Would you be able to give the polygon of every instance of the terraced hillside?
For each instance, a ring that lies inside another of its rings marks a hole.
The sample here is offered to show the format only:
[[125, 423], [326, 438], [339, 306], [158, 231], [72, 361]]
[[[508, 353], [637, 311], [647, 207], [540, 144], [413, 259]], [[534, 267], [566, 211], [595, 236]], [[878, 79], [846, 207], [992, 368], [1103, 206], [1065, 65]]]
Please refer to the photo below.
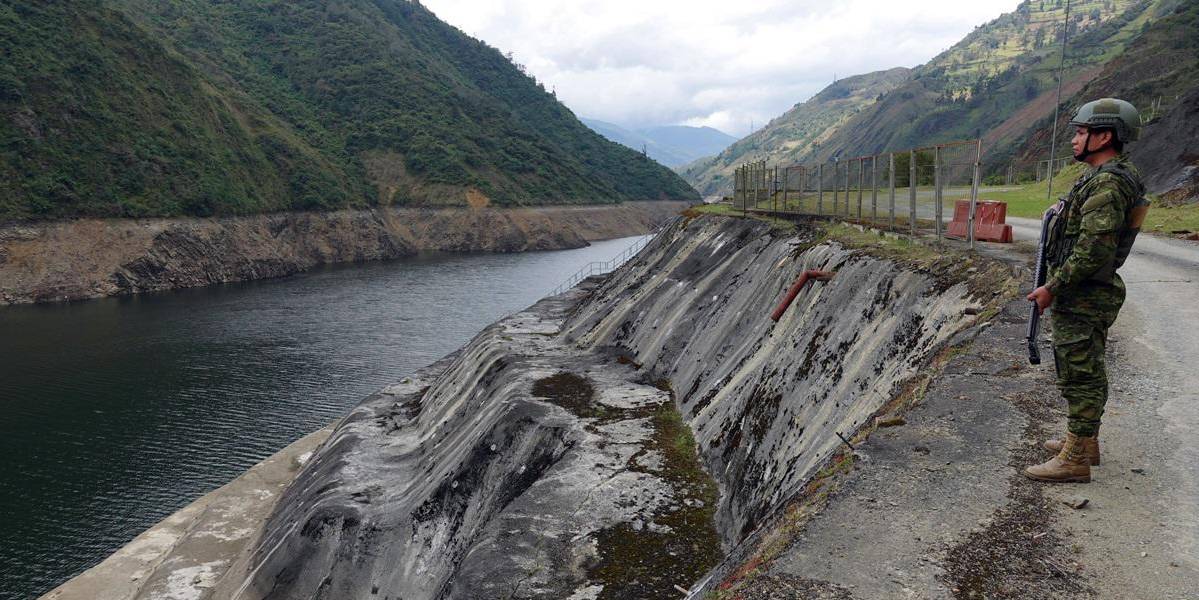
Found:
[[[964, 138], [983, 137], [989, 167], [1004, 165], [1042, 128], [1053, 113], [1059, 50], [1065, 2], [1032, 0], [978, 28], [942, 54], [911, 71], [910, 75], [877, 97], [862, 104], [831, 128], [793, 110], [786, 114], [801, 116], [828, 130], [817, 140], [801, 134], [752, 136], [758, 144], [754, 151], [716, 159], [729, 166], [760, 159], [776, 162], [808, 162], [826, 160], [836, 155], [851, 156], [901, 149]], [[1177, 0], [1093, 0], [1073, 3], [1067, 27], [1071, 38], [1062, 97], [1093, 95], [1098, 88], [1083, 89], [1152, 31], [1184, 3]], [[714, 184], [713, 162], [689, 166], [683, 175], [704, 192], [727, 188], [728, 179]], [[1171, 66], [1177, 72], [1186, 71], [1186, 60]], [[832, 86], [814, 97], [813, 101], [833, 90]]]

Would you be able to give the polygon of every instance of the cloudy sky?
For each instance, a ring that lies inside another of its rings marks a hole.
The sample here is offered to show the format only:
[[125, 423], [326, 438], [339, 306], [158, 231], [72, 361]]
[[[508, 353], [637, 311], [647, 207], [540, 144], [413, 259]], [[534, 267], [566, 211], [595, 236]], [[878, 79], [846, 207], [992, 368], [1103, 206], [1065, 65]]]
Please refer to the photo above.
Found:
[[422, 0], [437, 16], [514, 57], [579, 116], [596, 118], [630, 127], [670, 124], [708, 125], [739, 136], [815, 94], [834, 78], [899, 66], [917, 66], [953, 44], [975, 27], [1017, 7], [1019, 0], [642, 0]]

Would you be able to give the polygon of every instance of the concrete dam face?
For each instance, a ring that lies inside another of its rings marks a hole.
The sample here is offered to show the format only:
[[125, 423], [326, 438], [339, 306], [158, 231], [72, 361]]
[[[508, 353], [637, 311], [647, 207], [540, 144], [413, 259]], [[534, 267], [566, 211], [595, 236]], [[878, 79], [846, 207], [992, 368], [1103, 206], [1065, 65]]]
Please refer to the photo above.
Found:
[[[950, 338], [974, 321], [965, 309], [989, 302], [991, 292], [971, 282], [965, 265], [931, 266], [848, 246], [808, 225], [786, 232], [752, 219], [702, 218], [676, 220], [634, 259], [602, 281], [592, 280], [490, 326], [459, 351], [367, 399], [347, 416], [283, 495], [250, 553], [228, 571], [210, 597], [252, 599], [538, 599], [673, 598], [705, 577], [729, 550], [807, 483], [841, 445], [874, 417]], [[806, 286], [776, 324], [768, 316], [793, 281], [807, 268], [836, 272], [831, 280]]]

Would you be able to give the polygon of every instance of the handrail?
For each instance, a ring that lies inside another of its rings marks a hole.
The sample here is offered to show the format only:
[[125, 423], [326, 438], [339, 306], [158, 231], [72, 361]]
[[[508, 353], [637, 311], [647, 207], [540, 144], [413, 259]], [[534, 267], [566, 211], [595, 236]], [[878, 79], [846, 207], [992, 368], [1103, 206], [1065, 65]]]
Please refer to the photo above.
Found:
[[632, 244], [618, 255], [607, 261], [592, 261], [583, 267], [551, 292], [550, 296], [556, 296], [572, 288], [580, 282], [590, 276], [609, 273], [617, 269], [643, 249], [654, 236], [655, 230]]

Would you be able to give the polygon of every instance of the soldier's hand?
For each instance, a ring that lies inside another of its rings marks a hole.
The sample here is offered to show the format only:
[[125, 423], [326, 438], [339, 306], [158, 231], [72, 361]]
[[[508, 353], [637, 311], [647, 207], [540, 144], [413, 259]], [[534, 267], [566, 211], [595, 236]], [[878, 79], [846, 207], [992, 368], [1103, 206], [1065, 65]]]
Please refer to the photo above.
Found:
[[1045, 285], [1036, 289], [1027, 296], [1026, 299], [1037, 304], [1039, 314], [1043, 314], [1045, 309], [1052, 305], [1054, 297]]

